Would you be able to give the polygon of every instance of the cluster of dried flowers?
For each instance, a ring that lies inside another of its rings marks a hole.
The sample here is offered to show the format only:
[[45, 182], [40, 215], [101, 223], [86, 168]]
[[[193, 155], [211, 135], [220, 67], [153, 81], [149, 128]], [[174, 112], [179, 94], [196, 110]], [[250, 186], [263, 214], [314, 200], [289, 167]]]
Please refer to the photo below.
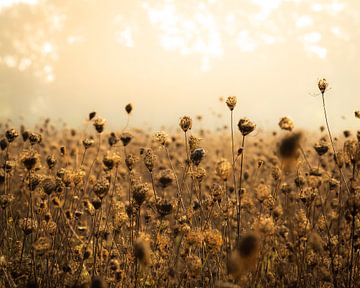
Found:
[[[280, 131], [267, 136], [253, 136], [256, 125], [246, 117], [239, 120], [238, 131], [224, 131], [216, 133], [200, 131], [198, 137], [191, 131], [196, 125], [189, 116], [181, 117], [179, 125], [181, 129], [171, 137], [164, 132], [158, 132], [153, 135], [137, 129], [119, 132], [107, 132], [106, 120], [90, 112], [87, 126], [93, 126], [93, 131], [85, 130], [57, 129], [48, 121], [30, 131], [23, 126], [18, 130], [5, 123], [1, 124], [0, 147], [0, 287], [330, 287], [360, 287], [360, 132], [352, 133], [348, 130], [337, 138], [329, 137], [323, 127], [318, 140], [295, 131], [293, 121], [285, 116], [279, 120]], [[237, 103], [236, 96], [230, 96], [226, 101], [232, 120]], [[323, 78], [318, 85], [323, 96], [328, 86]], [[124, 108], [129, 117], [133, 108], [130, 104]]]

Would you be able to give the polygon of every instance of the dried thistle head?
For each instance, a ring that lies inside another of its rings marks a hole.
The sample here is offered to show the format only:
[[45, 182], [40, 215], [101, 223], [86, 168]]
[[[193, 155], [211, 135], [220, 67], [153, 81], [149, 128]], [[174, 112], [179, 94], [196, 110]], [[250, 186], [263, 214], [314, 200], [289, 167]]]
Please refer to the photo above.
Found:
[[188, 132], [186, 131], [191, 130], [192, 126], [192, 119], [188, 116], [184, 116], [180, 119], [180, 123], [179, 124], [181, 129], [185, 132]]
[[232, 112], [235, 107], [237, 103], [237, 99], [236, 96], [229, 96], [226, 101], [226, 103], [228, 107]]
[[321, 78], [323, 79], [320, 79], [318, 83], [318, 87], [321, 93], [324, 94], [324, 93], [328, 87], [328, 83], [326, 79], [325, 78]]
[[242, 135], [245, 136], [253, 132], [256, 127], [256, 125], [248, 119], [246, 118], [241, 118], [238, 123], [238, 127]]
[[294, 127], [294, 123], [293, 122], [290, 118], [286, 117], [282, 117], [279, 122], [279, 127], [283, 130], [292, 131]]

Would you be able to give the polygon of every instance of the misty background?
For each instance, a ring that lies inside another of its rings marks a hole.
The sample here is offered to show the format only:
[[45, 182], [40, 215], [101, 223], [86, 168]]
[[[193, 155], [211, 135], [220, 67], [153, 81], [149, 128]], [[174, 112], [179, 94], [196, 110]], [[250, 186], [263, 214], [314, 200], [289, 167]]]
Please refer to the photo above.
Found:
[[322, 0], [315, 1], [245, 0], [171, 1], [97, 0], [0, 0], [0, 119], [24, 122], [31, 125], [48, 116], [56, 122], [60, 118], [73, 127], [81, 125], [89, 112], [95, 110], [114, 128], [121, 128], [126, 124], [125, 105], [130, 102], [134, 107], [130, 126], [158, 129], [162, 126], [175, 127], [182, 115], [203, 116], [202, 122], [195, 125], [210, 129], [215, 129], [229, 123], [229, 113], [224, 101], [230, 94], [238, 97], [235, 120], [245, 116], [251, 118], [262, 129], [275, 128], [281, 116], [287, 116], [294, 120], [296, 127], [315, 129], [324, 124], [321, 98], [318, 93], [317, 82], [323, 76], [330, 82], [330, 89], [326, 98], [331, 127], [336, 130], [360, 128], [359, 121], [354, 118], [354, 111], [360, 109], [360, 1]]

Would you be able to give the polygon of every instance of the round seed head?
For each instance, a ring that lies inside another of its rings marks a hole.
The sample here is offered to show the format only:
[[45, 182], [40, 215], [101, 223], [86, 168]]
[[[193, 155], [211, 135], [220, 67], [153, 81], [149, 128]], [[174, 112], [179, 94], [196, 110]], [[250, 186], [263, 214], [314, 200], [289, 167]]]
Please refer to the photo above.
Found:
[[188, 116], [184, 116], [180, 119], [180, 123], [179, 124], [181, 129], [185, 132], [188, 132], [186, 131], [191, 130], [192, 126], [192, 119]]
[[232, 112], [235, 107], [237, 102], [237, 100], [236, 96], [229, 96], [226, 101], [226, 103], [228, 107]]

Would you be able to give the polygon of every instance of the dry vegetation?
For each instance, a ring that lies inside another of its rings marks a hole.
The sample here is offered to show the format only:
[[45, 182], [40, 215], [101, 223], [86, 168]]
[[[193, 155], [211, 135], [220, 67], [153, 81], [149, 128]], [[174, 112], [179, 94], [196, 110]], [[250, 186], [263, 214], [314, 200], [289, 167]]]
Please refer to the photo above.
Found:
[[[180, 132], [171, 136], [161, 131], [154, 135], [138, 130], [108, 133], [104, 119], [91, 112], [85, 131], [54, 128], [49, 121], [29, 132], [25, 127], [15, 130], [6, 123], [1, 123], [0, 209], [1, 213], [0, 250], [0, 287], [335, 287], [360, 287], [360, 184], [358, 179], [360, 164], [360, 132], [346, 131], [336, 139], [331, 134], [325, 107], [326, 124], [316, 136], [294, 131], [294, 124], [286, 116], [279, 121], [280, 131], [261, 137], [252, 131], [257, 128], [252, 121], [242, 118], [234, 128], [233, 111], [236, 107], [236, 97], [229, 97], [224, 105], [228, 106], [229, 127], [223, 131], [191, 133], [192, 118], [185, 116], [180, 119]], [[319, 87], [323, 101], [327, 86], [327, 80], [320, 80]], [[129, 117], [133, 109], [130, 104], [125, 109]], [[359, 119], [360, 112], [354, 114]]]

